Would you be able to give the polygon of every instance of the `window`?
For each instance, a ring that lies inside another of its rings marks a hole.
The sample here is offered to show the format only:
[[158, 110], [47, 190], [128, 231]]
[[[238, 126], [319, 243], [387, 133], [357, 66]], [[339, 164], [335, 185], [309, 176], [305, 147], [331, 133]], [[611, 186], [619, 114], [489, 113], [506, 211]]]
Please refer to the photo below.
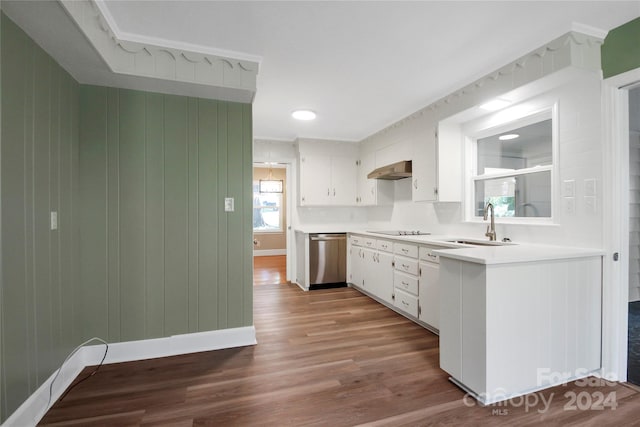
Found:
[[260, 182], [257, 180], [253, 182], [253, 228], [255, 232], [283, 232], [281, 209], [282, 205], [282, 193], [260, 193]]
[[472, 152], [474, 155], [470, 189], [472, 200], [472, 217], [482, 217], [485, 207], [489, 202], [493, 205], [496, 218], [551, 218], [552, 214], [551, 196], [553, 161], [553, 143], [552, 120], [548, 111], [547, 113], [521, 120], [514, 125], [501, 128], [499, 132], [494, 130], [489, 135], [474, 139]]

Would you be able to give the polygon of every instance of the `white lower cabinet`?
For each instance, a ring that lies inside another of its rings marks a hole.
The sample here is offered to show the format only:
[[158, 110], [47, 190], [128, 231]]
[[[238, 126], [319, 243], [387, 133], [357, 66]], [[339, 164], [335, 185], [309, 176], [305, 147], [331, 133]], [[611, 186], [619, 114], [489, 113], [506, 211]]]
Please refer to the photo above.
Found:
[[440, 367], [484, 404], [490, 404], [539, 389], [553, 386], [580, 378], [599, 371], [601, 364], [601, 256], [547, 260], [523, 263], [483, 264], [442, 257], [441, 259], [440, 284]]
[[419, 279], [419, 304], [420, 308], [419, 315], [419, 319], [433, 328], [439, 329], [440, 307], [440, 277], [439, 258], [431, 252], [437, 247], [426, 247], [420, 246]]
[[370, 295], [387, 304], [392, 304], [393, 299], [393, 256], [391, 252], [393, 249], [393, 242], [381, 239], [377, 240], [365, 236], [351, 235], [350, 240], [349, 282]]
[[359, 243], [352, 240], [350, 242], [349, 256], [348, 271], [348, 276], [349, 282], [357, 286], [362, 286], [364, 278], [363, 275], [364, 271], [363, 266], [363, 254], [364, 249], [356, 244]]
[[349, 282], [381, 302], [436, 332], [439, 327], [439, 272], [438, 257], [431, 252], [442, 247], [413, 244], [401, 240], [381, 239], [373, 239], [369, 236], [353, 234], [349, 238], [350, 245]]

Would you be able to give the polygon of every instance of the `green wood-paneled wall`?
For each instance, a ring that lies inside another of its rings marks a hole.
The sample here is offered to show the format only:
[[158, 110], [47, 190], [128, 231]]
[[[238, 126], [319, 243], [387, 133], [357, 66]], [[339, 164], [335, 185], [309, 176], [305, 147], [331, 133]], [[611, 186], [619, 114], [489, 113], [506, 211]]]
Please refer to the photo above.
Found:
[[[80, 92], [80, 146], [81, 252], [80, 265], [83, 337], [100, 336], [112, 341], [125, 341], [252, 325], [252, 105], [82, 85]], [[235, 198], [235, 212], [224, 212], [224, 197]]]
[[[85, 339], [97, 335], [113, 342], [252, 325], [252, 142], [251, 105], [80, 85], [3, 14], [0, 31], [1, 116], [0, 157], [0, 419], [1, 423], [58, 368], [68, 353]], [[58, 211], [59, 230], [49, 230], [50, 211]], [[235, 212], [224, 213], [224, 197], [235, 197]]]
[[[57, 369], [67, 355], [79, 342], [80, 335], [75, 310], [77, 306], [78, 236], [77, 218], [78, 146], [78, 107], [79, 85], [18, 27], [3, 14], [0, 32], [2, 133], [0, 141], [1, 251], [0, 313], [2, 318], [0, 348], [0, 422], [4, 420]], [[50, 231], [50, 211], [58, 211], [59, 230]]]
[[601, 59], [604, 78], [611, 77], [640, 67], [640, 18], [637, 18], [625, 24], [610, 31], [605, 39], [601, 49]]

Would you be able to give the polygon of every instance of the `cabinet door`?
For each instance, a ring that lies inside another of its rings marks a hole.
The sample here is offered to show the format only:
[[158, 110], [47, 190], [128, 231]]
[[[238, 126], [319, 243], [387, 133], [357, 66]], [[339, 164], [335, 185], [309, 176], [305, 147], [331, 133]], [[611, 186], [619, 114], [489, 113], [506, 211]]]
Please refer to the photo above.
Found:
[[331, 157], [327, 156], [313, 155], [304, 155], [300, 157], [300, 206], [327, 205], [332, 204], [331, 171]]
[[358, 196], [358, 204], [365, 206], [376, 205], [376, 180], [366, 178], [368, 174], [375, 169], [375, 153], [371, 153], [366, 155], [362, 156], [358, 166], [358, 186], [357, 190]]
[[379, 251], [377, 254], [377, 262], [375, 272], [375, 281], [376, 295], [382, 300], [389, 304], [393, 304], [393, 286], [394, 288], [393, 279], [394, 272], [393, 261], [393, 254]]
[[377, 267], [377, 259], [376, 257], [377, 251], [373, 249], [363, 248], [363, 259], [362, 264], [364, 283], [364, 288], [366, 291], [376, 295], [376, 285], [375, 270]]
[[437, 150], [436, 131], [434, 130], [423, 135], [414, 145], [414, 152], [412, 164], [412, 201], [432, 201], [437, 200]]
[[419, 303], [420, 307], [419, 318], [420, 320], [439, 330], [439, 319], [440, 315], [439, 310], [439, 265], [435, 263], [420, 263], [419, 290]]
[[363, 275], [363, 248], [358, 246], [353, 246], [352, 244], [350, 255], [350, 278], [350, 283], [359, 287], [363, 287], [364, 278]]
[[[338, 205], [348, 205], [352, 206], [356, 205], [357, 170], [356, 159], [352, 157], [331, 157], [331, 183], [330, 190], [331, 204]], [[326, 169], [324, 173], [326, 174], [329, 169]]]

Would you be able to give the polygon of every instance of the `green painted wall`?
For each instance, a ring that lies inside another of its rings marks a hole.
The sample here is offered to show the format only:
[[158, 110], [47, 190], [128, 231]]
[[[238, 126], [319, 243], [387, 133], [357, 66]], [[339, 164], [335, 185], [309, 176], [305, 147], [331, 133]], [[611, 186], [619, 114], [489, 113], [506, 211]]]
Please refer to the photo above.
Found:
[[640, 17], [612, 30], [608, 34], [601, 49], [601, 59], [604, 78], [611, 77], [640, 67]]
[[[80, 85], [3, 14], [0, 23], [1, 132], [0, 144], [0, 423], [4, 420], [58, 368], [68, 353], [85, 339], [96, 335], [113, 342], [252, 325], [252, 140], [251, 105]], [[223, 197], [235, 197], [235, 213], [223, 212]], [[49, 231], [49, 211], [58, 211], [59, 230]]]
[[[83, 337], [100, 336], [111, 341], [124, 341], [252, 325], [252, 113], [251, 105], [83, 85], [80, 91], [80, 131], [81, 265]], [[224, 197], [235, 197], [235, 212], [224, 213]]]
[[[76, 312], [78, 243], [77, 211], [78, 153], [78, 107], [79, 85], [3, 13], [0, 32], [2, 130], [0, 142], [1, 246], [1, 278], [0, 421], [4, 421], [62, 362], [66, 356], [80, 341]], [[49, 230], [49, 211], [58, 211], [59, 230]]]

